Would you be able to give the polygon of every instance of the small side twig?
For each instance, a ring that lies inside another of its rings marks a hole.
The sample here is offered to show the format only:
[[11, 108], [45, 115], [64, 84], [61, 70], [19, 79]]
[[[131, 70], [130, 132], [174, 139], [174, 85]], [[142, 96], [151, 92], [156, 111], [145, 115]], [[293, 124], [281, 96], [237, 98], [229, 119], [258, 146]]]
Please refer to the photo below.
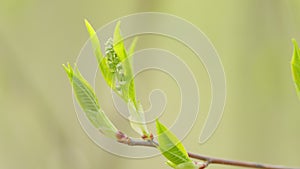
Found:
[[[196, 159], [200, 160], [205, 161], [201, 167], [199, 168], [202, 169], [207, 168], [209, 164], [217, 164], [235, 166], [252, 168], [265, 169], [300, 169], [300, 168], [296, 168], [276, 165], [265, 164], [261, 164], [254, 162], [249, 162], [233, 160], [229, 160], [220, 158], [212, 157], [199, 154], [197, 154], [189, 152], [188, 154], [190, 158]], [[118, 142], [129, 145], [130, 146], [141, 146], [157, 148], [158, 147], [158, 143], [153, 140], [136, 140], [131, 138], [127, 136], [124, 133], [120, 132], [117, 135]]]

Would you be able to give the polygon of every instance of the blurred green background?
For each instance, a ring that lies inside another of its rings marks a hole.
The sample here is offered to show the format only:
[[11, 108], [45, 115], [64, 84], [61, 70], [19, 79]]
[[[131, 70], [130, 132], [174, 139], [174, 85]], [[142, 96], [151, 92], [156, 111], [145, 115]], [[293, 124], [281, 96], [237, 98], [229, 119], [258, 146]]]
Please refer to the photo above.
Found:
[[[86, 1], [4, 0], [0, 0], [0, 169], [24, 169], [43, 168], [56, 169], [143, 168], [169, 168], [164, 163], [165, 159], [161, 156], [148, 159], [129, 159], [118, 157], [102, 150], [91, 141], [81, 128], [76, 116], [72, 101], [72, 92], [67, 78], [60, 64], [75, 61], [81, 48], [88, 38], [83, 21], [87, 17], [97, 29], [110, 21], [132, 13], [150, 11], [170, 13], [186, 19], [200, 28], [210, 39], [217, 49], [223, 63], [227, 79], [227, 99], [224, 115], [219, 127], [212, 137], [203, 145], [198, 144], [198, 140], [206, 115], [210, 101], [209, 84], [205, 70], [201, 67], [197, 79], [202, 85], [200, 91], [203, 104], [201, 108], [202, 115], [198, 117], [197, 121], [190, 134], [184, 141], [187, 148], [192, 151], [215, 156], [241, 160], [254, 161], [292, 166], [300, 166], [300, 103], [297, 98], [291, 76], [289, 63], [292, 55], [291, 37], [300, 41], [300, 0], [263, 0], [191, 1], [141, 1], [136, 0], [120, 1]], [[160, 84], [164, 76], [157, 74], [156, 80], [137, 76], [142, 102], [148, 105], [146, 89], [141, 89], [143, 85], [152, 87]], [[175, 44], [167, 45], [165, 41], [154, 37], [143, 37], [139, 42], [138, 48], [149, 46], [155, 41], [156, 47], [167, 47], [180, 53]], [[209, 168], [232, 168], [234, 167], [213, 165]], [[166, 114], [172, 110], [172, 105], [167, 105]], [[172, 119], [165, 118], [164, 123], [169, 124]], [[184, 60], [193, 64], [187, 55]], [[172, 98], [172, 91], [168, 97]]]

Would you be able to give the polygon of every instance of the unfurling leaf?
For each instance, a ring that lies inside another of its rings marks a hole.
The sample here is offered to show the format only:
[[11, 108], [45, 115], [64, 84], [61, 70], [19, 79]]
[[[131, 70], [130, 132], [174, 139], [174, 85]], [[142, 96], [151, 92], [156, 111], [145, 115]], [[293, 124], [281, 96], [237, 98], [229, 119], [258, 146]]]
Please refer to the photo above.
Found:
[[131, 57], [133, 54], [135, 50], [136, 44], [138, 39], [139, 38], [135, 37], [132, 42], [129, 49], [128, 57]]
[[[130, 60], [127, 56], [128, 56], [124, 45], [123, 39], [120, 33], [120, 22], [117, 23], [114, 33], [114, 40], [110, 39], [106, 42], [105, 51], [105, 58], [101, 53], [101, 49], [99, 40], [95, 31], [89, 22], [85, 20], [87, 30], [88, 30], [95, 55], [97, 59], [99, 66], [107, 84], [127, 103], [131, 100], [136, 104], [136, 99], [134, 83], [132, 70]], [[131, 48], [131, 52], [133, 52], [136, 40], [134, 40]]]
[[133, 129], [143, 136], [148, 137], [149, 135], [145, 123], [145, 119], [143, 110], [141, 106], [138, 102], [136, 98], [134, 79], [132, 68], [130, 60], [130, 56], [133, 54], [137, 39], [135, 38], [132, 43], [128, 55], [125, 48], [123, 39], [120, 32], [120, 22], [118, 22], [115, 28], [113, 40], [109, 39], [106, 43], [105, 48], [105, 57], [102, 57], [100, 43], [96, 33], [90, 24], [85, 20], [87, 29], [90, 35], [91, 42], [100, 68], [106, 82], [114, 92], [120, 96], [128, 105], [130, 111], [131, 125]]
[[296, 41], [296, 40], [293, 39], [294, 49], [293, 57], [292, 58], [291, 65], [293, 77], [297, 92], [299, 99], [300, 97], [300, 50]]
[[[115, 28], [113, 40], [113, 50], [118, 58], [119, 59], [119, 63], [120, 65], [123, 70], [122, 74], [123, 72], [125, 82], [123, 92], [122, 92], [125, 99], [128, 104], [129, 100], [135, 103], [137, 102], [136, 97], [135, 90], [134, 79], [133, 75], [132, 68], [130, 61], [131, 58], [129, 58], [124, 45], [124, 41], [122, 35], [121, 37], [120, 28], [120, 21], [119, 21], [116, 26]], [[131, 52], [133, 53], [134, 48], [135, 46], [136, 40], [134, 40], [131, 46]]]
[[187, 163], [191, 162], [190, 158], [189, 158], [187, 153], [184, 147], [180, 141], [173, 133], [157, 120], [156, 122], [157, 138], [158, 136], [159, 149], [165, 157], [169, 160], [167, 163], [174, 168], [175, 167], [176, 167], [180, 164]]
[[123, 39], [120, 32], [120, 21], [116, 24], [115, 28], [113, 42], [114, 42], [113, 45], [115, 51], [119, 57], [121, 62], [125, 60], [126, 58], [127, 60], [127, 55], [126, 50], [125, 48]]
[[106, 82], [113, 90], [115, 90], [114, 77], [114, 76], [113, 72], [110, 72], [110, 70], [108, 66], [107, 59], [104, 58], [102, 54], [101, 49], [100, 43], [97, 35], [94, 29], [91, 25], [87, 20], [85, 20], [85, 24], [88, 32], [90, 36], [90, 39], [94, 53], [97, 59], [99, 67], [100, 67], [102, 75], [103, 75]]
[[89, 84], [82, 76], [79, 71], [78, 68], [72, 69], [72, 67], [68, 64], [67, 66], [63, 65], [64, 68], [68, 76], [75, 95], [76, 99], [80, 106], [83, 110], [90, 121], [93, 125], [95, 127], [102, 133], [107, 137], [116, 138], [116, 135], [118, 131], [116, 128], [104, 113], [101, 109], [98, 103], [97, 97]]
[[103, 57], [102, 55], [101, 48], [99, 41], [99, 40], [95, 31], [91, 25], [87, 20], [85, 20], [85, 24], [88, 32], [90, 36], [91, 41], [93, 50], [94, 50], [94, 54], [95, 54], [98, 61], [99, 63]]

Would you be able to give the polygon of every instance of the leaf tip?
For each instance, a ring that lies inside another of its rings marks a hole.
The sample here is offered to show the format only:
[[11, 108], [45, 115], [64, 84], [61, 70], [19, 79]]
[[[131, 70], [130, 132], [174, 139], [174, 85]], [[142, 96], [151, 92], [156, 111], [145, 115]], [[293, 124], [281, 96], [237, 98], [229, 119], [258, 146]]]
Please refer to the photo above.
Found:
[[67, 65], [63, 64], [62, 65], [67, 74], [70, 79], [72, 78], [73, 74], [73, 70], [69, 63], [65, 64]]
[[87, 19], [84, 19], [85, 24], [87, 28], [90, 27], [91, 27], [91, 25]]
[[122, 40], [120, 32], [120, 26], [121, 22], [119, 20], [116, 24], [114, 32], [114, 36], [113, 34], [114, 38], [114, 45], [117, 44]]
[[91, 36], [92, 36], [97, 33], [95, 31], [94, 29], [87, 19], [84, 20], [85, 24], [86, 28], [87, 28], [88, 32], [90, 35]]
[[295, 45], [297, 45], [297, 43], [296, 39], [292, 38], [292, 43]]
[[120, 20], [116, 23], [115, 30], [119, 30], [120, 28], [121, 21]]
[[297, 62], [300, 62], [300, 49], [299, 49], [297, 41], [294, 39], [292, 39], [292, 42], [294, 46], [293, 55], [291, 62], [291, 64], [292, 66], [297, 64]]
[[128, 55], [130, 58], [133, 54], [135, 50], [136, 45], [138, 40], [138, 37], [135, 37], [132, 42], [129, 49], [129, 53]]

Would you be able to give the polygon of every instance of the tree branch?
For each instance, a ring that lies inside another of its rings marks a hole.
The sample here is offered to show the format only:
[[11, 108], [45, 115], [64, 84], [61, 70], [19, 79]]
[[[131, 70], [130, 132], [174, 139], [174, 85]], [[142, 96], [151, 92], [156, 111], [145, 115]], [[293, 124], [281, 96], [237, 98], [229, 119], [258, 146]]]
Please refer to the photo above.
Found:
[[[230, 160], [219, 158], [207, 156], [204, 155], [191, 153], [189, 152], [188, 154], [190, 158], [196, 159], [200, 160], [205, 161], [204, 165], [201, 167], [202, 169], [206, 167], [210, 164], [217, 164], [235, 166], [252, 168], [265, 169], [300, 169], [300, 168], [296, 168], [276, 165], [265, 164], [261, 164], [254, 162], [239, 161], [235, 160]], [[126, 144], [130, 146], [141, 146], [157, 148], [160, 145], [153, 140], [139, 140], [133, 139], [127, 136], [121, 132], [120, 131], [117, 135], [118, 141], [119, 142], [123, 144]]]
[[190, 153], [190, 152], [188, 153], [189, 157], [196, 159], [203, 160], [203, 161], [207, 161], [211, 164], [216, 164], [227, 165], [236, 166], [252, 168], [269, 169], [300, 169], [300, 168], [296, 168], [283, 166], [273, 165], [265, 164], [261, 164], [254, 162], [248, 162], [242, 161], [230, 160], [219, 158], [211, 157], [198, 154]]

